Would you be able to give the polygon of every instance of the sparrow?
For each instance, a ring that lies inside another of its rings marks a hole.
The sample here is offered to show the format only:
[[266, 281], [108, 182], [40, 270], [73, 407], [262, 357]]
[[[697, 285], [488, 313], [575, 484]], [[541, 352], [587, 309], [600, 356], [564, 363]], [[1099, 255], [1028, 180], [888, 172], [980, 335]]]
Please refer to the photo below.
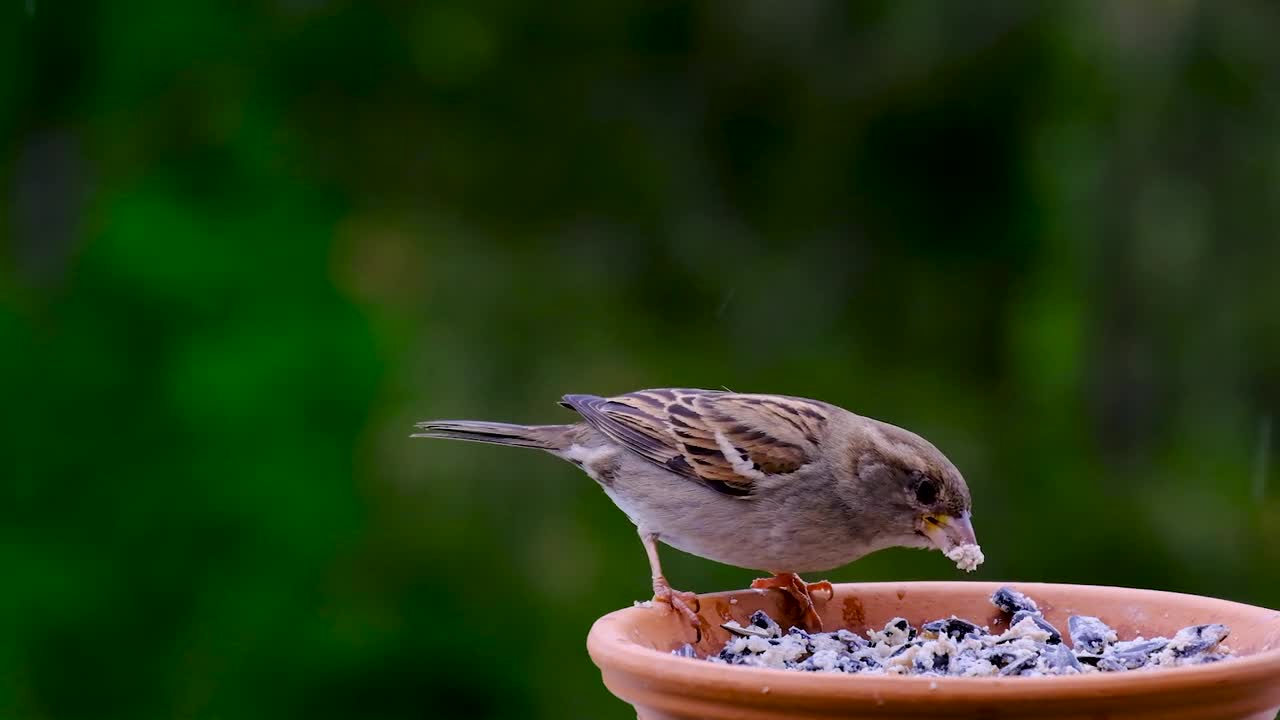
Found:
[[635, 524], [650, 564], [654, 600], [669, 605], [698, 628], [696, 594], [674, 590], [663, 574], [658, 555], [658, 542], [715, 561], [771, 574], [752, 583], [753, 588], [782, 590], [796, 599], [810, 628], [822, 629], [812, 596], [815, 591], [831, 592], [830, 582], [805, 583], [798, 574], [827, 571], [888, 547], [937, 548], [968, 570], [981, 561], [971, 520], [971, 494], [960, 472], [934, 445], [910, 431], [819, 401], [791, 396], [691, 389], [648, 389], [611, 397], [582, 394], [564, 395], [560, 404], [580, 415], [580, 421], [568, 424], [529, 425], [463, 420], [421, 421], [412, 437], [453, 439], [544, 450], [581, 468]]

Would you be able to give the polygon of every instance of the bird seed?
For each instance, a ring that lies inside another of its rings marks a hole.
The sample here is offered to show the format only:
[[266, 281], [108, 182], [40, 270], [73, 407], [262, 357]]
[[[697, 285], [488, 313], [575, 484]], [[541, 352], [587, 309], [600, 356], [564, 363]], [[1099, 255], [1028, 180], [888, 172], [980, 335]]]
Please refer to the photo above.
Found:
[[[1116, 632], [1097, 617], [1069, 616], [1066, 636], [1045, 619], [1034, 600], [1012, 588], [1002, 587], [993, 594], [990, 602], [1008, 617], [1009, 628], [1000, 634], [954, 616], [929, 622], [917, 629], [904, 618], [893, 618], [881, 630], [867, 630], [865, 638], [847, 629], [812, 634], [794, 626], [786, 631], [762, 610], [752, 614], [747, 625], [731, 621], [721, 626], [732, 635], [720, 652], [704, 659], [715, 663], [816, 672], [975, 677], [988, 676], [1052, 676], [1126, 671], [1212, 663], [1231, 657], [1230, 650], [1221, 644], [1230, 631], [1224, 624], [1209, 624], [1186, 627], [1170, 638], [1119, 640]], [[681, 657], [697, 657], [692, 645], [685, 645], [671, 652]]]

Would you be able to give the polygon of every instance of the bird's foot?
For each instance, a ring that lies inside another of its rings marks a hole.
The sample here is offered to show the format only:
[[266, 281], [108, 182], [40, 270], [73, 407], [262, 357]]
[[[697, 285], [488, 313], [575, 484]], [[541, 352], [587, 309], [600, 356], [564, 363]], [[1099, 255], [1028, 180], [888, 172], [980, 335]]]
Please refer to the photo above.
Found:
[[822, 632], [822, 621], [816, 610], [812, 593], [816, 591], [824, 591], [829, 601], [834, 595], [834, 589], [831, 583], [825, 580], [808, 584], [795, 573], [781, 573], [768, 578], [759, 578], [752, 581], [751, 585], [752, 589], [779, 589], [789, 594], [796, 600], [800, 607], [804, 623], [809, 630]]
[[653, 580], [654, 601], [668, 604], [677, 612], [701, 635], [700, 622], [697, 613], [700, 608], [700, 602], [696, 593], [674, 590], [663, 576], [658, 576]]

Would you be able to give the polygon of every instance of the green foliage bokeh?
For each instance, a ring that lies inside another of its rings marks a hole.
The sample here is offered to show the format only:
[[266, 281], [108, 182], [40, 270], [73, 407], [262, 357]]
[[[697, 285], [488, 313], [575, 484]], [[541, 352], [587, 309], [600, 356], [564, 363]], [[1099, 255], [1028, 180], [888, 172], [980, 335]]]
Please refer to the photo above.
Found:
[[[629, 522], [571, 466], [532, 452], [408, 440], [414, 420], [441, 417], [562, 422], [559, 395], [664, 386], [727, 387], [816, 397], [917, 430], [945, 450], [969, 478], [987, 563], [976, 577], [1151, 586], [1280, 607], [1280, 514], [1274, 421], [1280, 402], [1280, 14], [1268, 2], [874, 3], [400, 3], [287, 0], [269, 4], [26, 1], [0, 9], [0, 215], [0, 718], [415, 718], [459, 706], [467, 717], [629, 717], [629, 709], [606, 693], [582, 646], [593, 618], [646, 596], [647, 564]], [[832, 581], [956, 577], [940, 555], [893, 549], [831, 573]], [[742, 587], [753, 574], [665, 550], [668, 576], [682, 589]]]

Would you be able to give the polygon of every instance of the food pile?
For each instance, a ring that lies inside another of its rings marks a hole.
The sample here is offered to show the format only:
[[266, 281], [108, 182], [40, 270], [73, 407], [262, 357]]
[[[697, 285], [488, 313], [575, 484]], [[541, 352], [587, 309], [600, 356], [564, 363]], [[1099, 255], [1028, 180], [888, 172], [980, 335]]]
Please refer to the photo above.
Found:
[[[745, 627], [733, 620], [721, 626], [734, 635], [718, 654], [705, 658], [711, 662], [802, 671], [945, 676], [1049, 676], [1126, 671], [1217, 662], [1230, 656], [1230, 651], [1220, 644], [1230, 632], [1224, 624], [1205, 624], [1184, 628], [1170, 638], [1119, 640], [1116, 632], [1096, 616], [1069, 616], [1067, 631], [1071, 644], [1064, 643], [1064, 635], [1045, 619], [1032, 598], [1005, 586], [994, 593], [990, 601], [1008, 617], [1008, 630], [998, 634], [955, 616], [926, 623], [917, 629], [903, 618], [894, 618], [880, 630], [868, 630], [865, 638], [845, 629], [827, 633], [809, 633], [795, 626], [785, 631], [762, 610], [754, 613]], [[693, 646], [687, 644], [672, 653], [695, 658]]]

